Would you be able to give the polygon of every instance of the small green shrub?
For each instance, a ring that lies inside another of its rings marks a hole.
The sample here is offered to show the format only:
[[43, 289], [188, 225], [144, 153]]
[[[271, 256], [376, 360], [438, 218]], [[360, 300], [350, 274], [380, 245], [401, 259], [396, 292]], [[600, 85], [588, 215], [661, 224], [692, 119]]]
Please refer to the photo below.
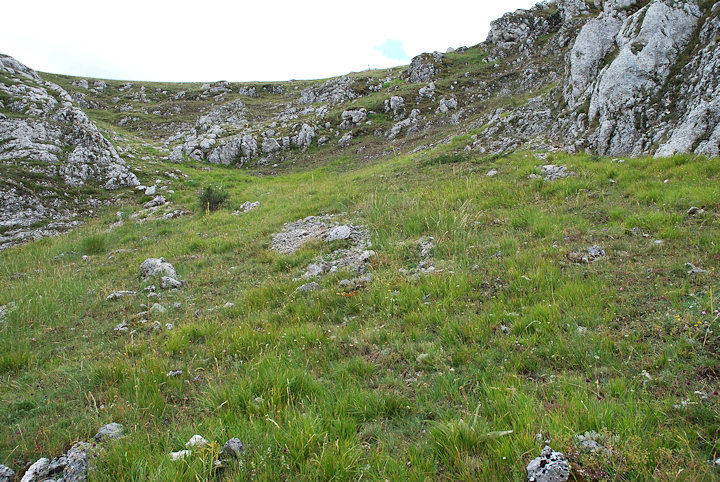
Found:
[[204, 209], [211, 212], [217, 210], [230, 195], [219, 186], [206, 186], [199, 197], [200, 206]]
[[105, 237], [102, 235], [92, 235], [82, 240], [82, 252], [89, 255], [101, 253], [105, 251]]
[[434, 165], [449, 164], [456, 163], [465, 162], [469, 160], [469, 156], [465, 154], [457, 153], [451, 154], [443, 154], [432, 158], [424, 162], [424, 165]]

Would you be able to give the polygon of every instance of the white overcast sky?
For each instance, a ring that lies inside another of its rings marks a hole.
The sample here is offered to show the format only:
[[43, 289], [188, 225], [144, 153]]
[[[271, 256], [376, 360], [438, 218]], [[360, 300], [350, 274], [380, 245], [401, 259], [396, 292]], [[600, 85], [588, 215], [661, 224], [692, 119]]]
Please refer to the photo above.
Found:
[[304, 1], [280, 0], [228, 1], [212, 0], [192, 1], [120, 0], [111, 2], [100, 0], [27, 0], [2, 2], [3, 20], [0, 30], [0, 52], [14, 57], [35, 70], [82, 76], [130, 80], [175, 81], [260, 81], [323, 78], [371, 68], [387, 67], [409, 63], [409, 58], [423, 52], [444, 51], [449, 47], [472, 46], [486, 39], [490, 22], [507, 11], [531, 7], [537, 0], [409, 1], [375, 0], [348, 1], [308, 0]]

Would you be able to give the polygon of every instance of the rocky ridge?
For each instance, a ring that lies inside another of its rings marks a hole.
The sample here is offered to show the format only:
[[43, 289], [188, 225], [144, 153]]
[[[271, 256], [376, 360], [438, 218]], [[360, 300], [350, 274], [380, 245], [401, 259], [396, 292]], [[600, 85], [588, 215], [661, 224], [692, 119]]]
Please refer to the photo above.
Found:
[[[72, 96], [58, 85], [42, 80], [38, 74], [11, 57], [0, 55], [0, 213], [0, 249], [24, 239], [53, 234], [76, 224], [78, 198], [67, 195], [66, 190], [80, 190], [87, 184], [106, 190], [139, 185], [138, 179], [127, 167], [113, 146], [100, 132], [83, 111], [74, 106]], [[81, 201], [90, 207], [98, 206], [102, 202], [91, 195]]]

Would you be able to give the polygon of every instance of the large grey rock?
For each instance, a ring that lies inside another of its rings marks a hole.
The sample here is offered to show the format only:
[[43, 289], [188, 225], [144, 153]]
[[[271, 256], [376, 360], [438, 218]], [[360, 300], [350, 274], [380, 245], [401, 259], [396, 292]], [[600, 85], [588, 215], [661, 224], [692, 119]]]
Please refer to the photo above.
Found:
[[40, 482], [45, 481], [49, 473], [50, 460], [47, 458], [39, 458], [35, 463], [31, 465], [25, 473], [20, 482]]
[[175, 268], [163, 258], [148, 258], [140, 265], [140, 274], [142, 278], [156, 277], [161, 276], [159, 277], [165, 276], [173, 278], [177, 278], [177, 274]]
[[529, 463], [527, 467], [528, 477], [528, 482], [564, 482], [568, 480], [570, 472], [570, 466], [562, 453], [554, 451], [550, 446], [545, 446], [540, 455]]
[[347, 110], [342, 112], [341, 117], [342, 121], [340, 125], [340, 128], [345, 130], [350, 129], [360, 124], [366, 120], [367, 116], [367, 111], [364, 107], [359, 109]]

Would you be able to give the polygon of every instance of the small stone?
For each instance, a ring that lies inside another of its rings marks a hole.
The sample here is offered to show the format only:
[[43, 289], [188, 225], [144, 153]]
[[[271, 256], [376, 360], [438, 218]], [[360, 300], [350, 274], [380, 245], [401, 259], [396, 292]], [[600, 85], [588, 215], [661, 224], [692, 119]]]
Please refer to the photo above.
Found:
[[701, 268], [696, 267], [696, 266], [689, 262], [685, 264], [685, 268], [688, 270], [688, 274], [702, 274], [707, 273], [707, 271]]
[[689, 208], [686, 213], [688, 216], [699, 215], [704, 213], [705, 212], [704, 209], [699, 208], [694, 206], [693, 206]]
[[191, 437], [189, 441], [185, 444], [186, 448], [199, 447], [197, 448], [203, 447], [208, 444], [208, 442], [205, 438], [200, 435], [195, 434]]
[[100, 441], [108, 439], [118, 439], [124, 436], [124, 428], [122, 424], [116, 423], [110, 423], [100, 428], [94, 437], [95, 441]]
[[245, 450], [244, 444], [237, 438], [230, 438], [222, 448], [220, 454], [220, 459], [240, 458], [243, 454]]
[[182, 305], [182, 303], [178, 302], [176, 302], [172, 304], [172, 308], [175, 309], [181, 309]]
[[167, 373], [167, 377], [177, 377], [182, 375], [183, 374], [183, 370], [172, 370]]
[[231, 307], [235, 306], [235, 304], [231, 302], [227, 302], [223, 307], [227, 309], [227, 308], [231, 308]]
[[497, 175], [498, 173], [498, 171], [494, 169], [492, 169], [486, 173], [486, 176], [489, 177], [493, 177]]
[[118, 324], [114, 327], [114, 331], [122, 332], [126, 332], [129, 331], [128, 323], [125, 321], [122, 322]]
[[144, 192], [145, 195], [148, 196], [155, 196], [156, 192], [156, 187], [154, 184], [153, 186], [147, 187]]
[[169, 331], [174, 329], [174, 325], [171, 323], [166, 323], [165, 326], [166, 329], [169, 330]]
[[150, 309], [149, 312], [165, 313], [167, 311], [165, 307], [158, 303], [154, 303]]

